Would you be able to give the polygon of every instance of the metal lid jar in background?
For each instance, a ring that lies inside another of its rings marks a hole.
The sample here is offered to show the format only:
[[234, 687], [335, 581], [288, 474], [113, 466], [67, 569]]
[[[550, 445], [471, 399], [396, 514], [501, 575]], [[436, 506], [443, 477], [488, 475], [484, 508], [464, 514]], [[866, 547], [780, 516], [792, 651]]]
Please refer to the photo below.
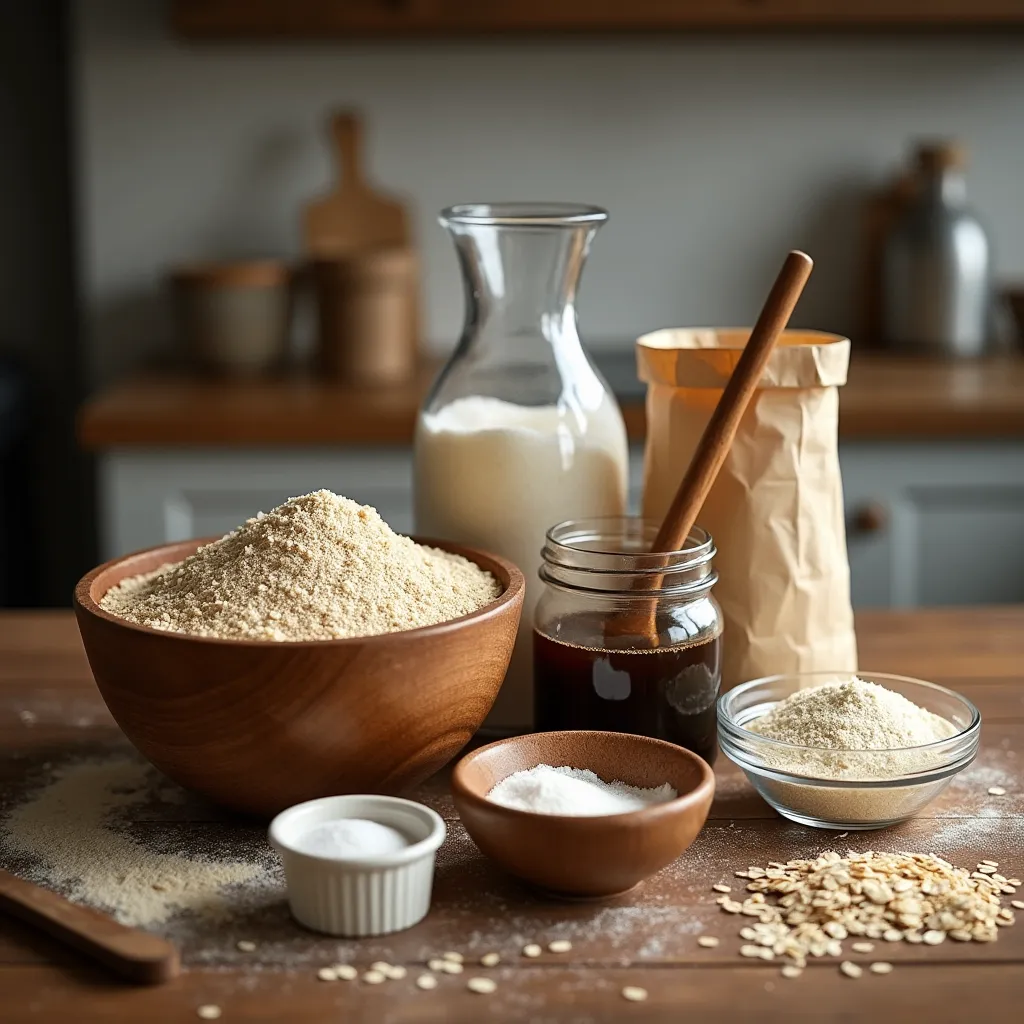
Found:
[[[536, 609], [534, 623], [534, 681], [535, 713], [537, 729], [599, 729], [648, 735], [678, 743], [712, 762], [716, 748], [716, 703], [721, 683], [721, 613], [711, 591], [718, 578], [712, 563], [716, 550], [711, 535], [695, 527], [682, 551], [650, 552], [659, 524], [631, 517], [605, 517], [564, 522], [548, 531], [539, 575], [545, 586]], [[606, 625], [614, 618], [646, 619], [653, 601], [657, 635], [626, 635]]]
[[985, 353], [989, 338], [991, 294], [991, 254], [986, 232], [967, 204], [964, 171], [966, 160], [964, 149], [951, 141], [920, 144], [916, 149], [914, 179], [915, 193], [891, 227], [882, 252], [881, 324], [884, 341], [891, 349], [952, 356], [976, 356]]

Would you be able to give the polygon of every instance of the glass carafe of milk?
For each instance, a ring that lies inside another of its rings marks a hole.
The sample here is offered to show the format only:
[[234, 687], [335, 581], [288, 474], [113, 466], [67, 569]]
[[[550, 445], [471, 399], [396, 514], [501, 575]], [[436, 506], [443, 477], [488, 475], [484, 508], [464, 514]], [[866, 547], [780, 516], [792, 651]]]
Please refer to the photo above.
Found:
[[431, 390], [418, 420], [415, 445], [415, 516], [418, 535], [457, 541], [495, 552], [517, 563], [527, 578], [527, 596], [512, 663], [487, 725], [499, 729], [532, 728], [532, 613], [541, 589], [538, 573], [546, 530], [568, 519], [625, 513], [628, 451], [624, 424], [616, 400], [580, 345], [575, 307], [577, 286], [592, 239], [608, 213], [584, 204], [504, 204], [457, 205], [442, 212], [440, 220], [453, 237], [465, 285], [466, 315], [460, 343]]

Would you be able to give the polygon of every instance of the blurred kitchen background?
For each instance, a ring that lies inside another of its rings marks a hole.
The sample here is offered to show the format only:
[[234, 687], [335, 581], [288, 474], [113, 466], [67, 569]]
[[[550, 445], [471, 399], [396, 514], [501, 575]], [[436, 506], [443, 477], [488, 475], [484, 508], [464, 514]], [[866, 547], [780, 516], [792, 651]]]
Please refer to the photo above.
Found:
[[[0, 38], [0, 605], [68, 604], [73, 581], [99, 559], [166, 540], [223, 532], [256, 510], [322, 485], [376, 506], [397, 529], [411, 529], [411, 439], [417, 408], [437, 364], [459, 337], [464, 300], [453, 248], [435, 216], [451, 202], [555, 199], [601, 204], [612, 216], [595, 241], [578, 300], [582, 335], [623, 402], [633, 447], [633, 488], [639, 489], [643, 434], [642, 388], [635, 379], [631, 343], [659, 326], [748, 324], [755, 316], [783, 252], [797, 246], [813, 255], [817, 267], [793, 323], [849, 335], [855, 346], [850, 381], [841, 397], [840, 432], [855, 602], [861, 606], [1024, 601], [1024, 358], [1008, 292], [1024, 282], [1024, 4], [1008, 0], [614, 1], [450, 0], [84, 0], [2, 6]], [[988, 239], [993, 287], [983, 352], [899, 354], [880, 313], [881, 253], [911, 195], [898, 182], [922, 139], [927, 166], [966, 173], [967, 195]], [[327, 207], [310, 208], [339, 183], [335, 132], [357, 151], [369, 185], [343, 202], [370, 207], [366, 224], [334, 245]], [[320, 250], [339, 265], [316, 273], [305, 260]], [[386, 241], [396, 258], [379, 260], [365, 241]]]

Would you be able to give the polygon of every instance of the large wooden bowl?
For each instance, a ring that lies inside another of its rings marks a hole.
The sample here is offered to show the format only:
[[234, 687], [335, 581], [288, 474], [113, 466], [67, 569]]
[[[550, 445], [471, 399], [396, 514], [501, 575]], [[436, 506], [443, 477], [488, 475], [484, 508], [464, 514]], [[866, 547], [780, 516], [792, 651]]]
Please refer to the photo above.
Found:
[[117, 723], [140, 752], [169, 777], [229, 808], [268, 817], [295, 803], [323, 796], [350, 793], [394, 793], [425, 779], [457, 753], [479, 727], [494, 702], [508, 666], [521, 613], [525, 585], [522, 573], [509, 561], [459, 545], [429, 540], [425, 542], [462, 555], [492, 573], [504, 587], [499, 598], [475, 613], [437, 625], [366, 638], [302, 642], [223, 640], [166, 632], [130, 623], [101, 610], [97, 601], [120, 580], [184, 559], [207, 540], [194, 540], [152, 548], [108, 562], [86, 575], [75, 588], [74, 606], [86, 653], [100, 692]]

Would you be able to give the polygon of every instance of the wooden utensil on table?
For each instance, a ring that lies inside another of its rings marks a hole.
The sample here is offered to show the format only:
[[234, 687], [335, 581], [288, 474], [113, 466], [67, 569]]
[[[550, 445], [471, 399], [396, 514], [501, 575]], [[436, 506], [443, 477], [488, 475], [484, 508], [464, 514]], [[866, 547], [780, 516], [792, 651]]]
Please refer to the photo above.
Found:
[[[786, 327], [811, 272], [813, 261], [803, 252], [791, 251], [786, 258], [732, 374], [706, 427], [652, 546], [653, 553], [677, 551], [683, 548], [728, 453], [745, 410], [754, 393], [775, 344]], [[649, 637], [652, 647], [657, 647], [656, 604], [652, 601], [649, 609], [613, 617], [606, 623], [606, 635], [640, 635]], [[656, 576], [651, 589], [658, 590], [662, 580]]]
[[0, 869], [0, 908], [83, 952], [133, 982], [150, 985], [165, 982], [177, 976], [180, 966], [178, 953], [175, 947], [164, 939], [126, 926], [93, 909], [75, 904], [52, 892]]
[[373, 189], [364, 173], [362, 157], [362, 125], [358, 116], [349, 112], [341, 112], [332, 117], [331, 130], [341, 173], [341, 180], [332, 192], [306, 206], [303, 217], [305, 247], [311, 255], [328, 257], [364, 249], [408, 246], [411, 241], [407, 210], [401, 202]]

